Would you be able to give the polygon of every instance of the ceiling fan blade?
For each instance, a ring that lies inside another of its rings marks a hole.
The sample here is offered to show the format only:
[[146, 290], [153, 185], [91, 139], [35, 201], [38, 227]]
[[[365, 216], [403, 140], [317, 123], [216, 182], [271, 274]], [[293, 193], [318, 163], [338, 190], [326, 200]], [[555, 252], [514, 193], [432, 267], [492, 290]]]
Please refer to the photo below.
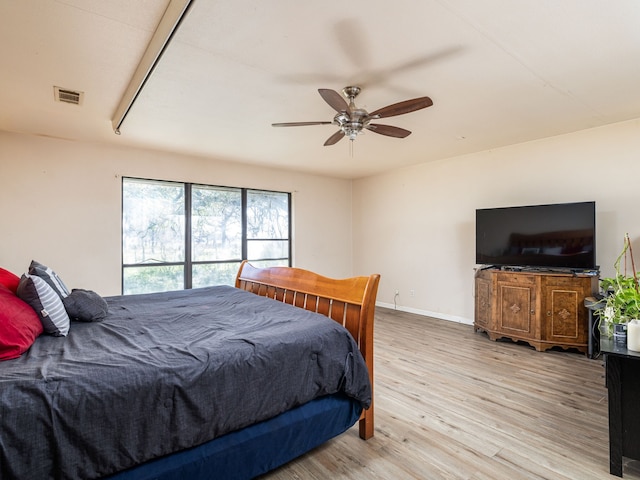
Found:
[[[362, 20], [348, 18], [337, 22], [333, 28], [336, 39], [343, 52], [351, 63], [355, 66], [357, 71], [362, 71], [367, 69], [371, 62], [370, 50], [366, 41], [367, 34], [363, 26]], [[350, 83], [354, 85], [359, 83]]]
[[330, 121], [311, 121], [309, 122], [294, 122], [276, 123], [272, 123], [272, 126], [277, 127], [284, 127], [299, 126], [322, 125], [326, 125], [334, 123]]
[[404, 138], [411, 134], [411, 131], [401, 128], [393, 126], [378, 124], [370, 124], [364, 127], [373, 132], [383, 135], [399, 138]]
[[328, 146], [336, 144], [339, 141], [345, 136], [341, 129], [339, 130], [335, 133], [325, 141], [324, 146]]
[[348, 105], [346, 101], [339, 93], [334, 90], [328, 89], [318, 89], [319, 93], [322, 97], [332, 108], [338, 112], [348, 111]]
[[408, 113], [431, 106], [433, 102], [430, 98], [425, 96], [401, 102], [384, 107], [369, 114], [369, 117], [384, 118]]

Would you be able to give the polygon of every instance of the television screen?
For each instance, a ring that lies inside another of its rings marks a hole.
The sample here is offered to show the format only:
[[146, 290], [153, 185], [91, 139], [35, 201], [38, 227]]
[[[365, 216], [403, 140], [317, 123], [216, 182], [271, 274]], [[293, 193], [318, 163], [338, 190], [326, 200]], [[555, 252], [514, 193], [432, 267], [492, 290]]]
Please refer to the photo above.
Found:
[[481, 209], [476, 210], [476, 263], [485, 265], [586, 270], [596, 269], [595, 256], [595, 202], [572, 203]]

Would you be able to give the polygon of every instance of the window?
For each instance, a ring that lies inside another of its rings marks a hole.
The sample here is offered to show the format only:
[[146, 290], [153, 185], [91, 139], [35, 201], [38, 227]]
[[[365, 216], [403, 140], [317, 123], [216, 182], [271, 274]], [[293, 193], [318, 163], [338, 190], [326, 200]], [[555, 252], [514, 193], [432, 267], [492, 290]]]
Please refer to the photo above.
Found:
[[222, 284], [233, 285], [240, 261], [247, 259], [258, 266], [277, 265], [290, 266], [291, 241], [290, 193], [232, 188], [130, 178], [123, 178], [122, 196], [122, 288], [124, 294], [145, 293]]

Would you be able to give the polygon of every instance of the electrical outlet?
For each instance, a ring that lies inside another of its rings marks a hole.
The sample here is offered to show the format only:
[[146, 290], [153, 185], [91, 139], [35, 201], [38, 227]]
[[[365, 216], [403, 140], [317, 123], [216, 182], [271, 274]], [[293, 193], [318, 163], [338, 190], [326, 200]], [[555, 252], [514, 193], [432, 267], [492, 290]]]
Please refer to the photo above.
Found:
[[411, 289], [410, 292], [410, 296], [413, 297], [415, 296], [415, 290]]

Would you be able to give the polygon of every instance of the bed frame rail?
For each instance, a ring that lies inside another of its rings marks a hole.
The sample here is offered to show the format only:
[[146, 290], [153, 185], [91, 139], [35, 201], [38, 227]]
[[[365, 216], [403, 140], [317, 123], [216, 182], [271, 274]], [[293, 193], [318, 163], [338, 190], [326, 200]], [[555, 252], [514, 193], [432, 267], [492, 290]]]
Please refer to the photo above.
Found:
[[[258, 268], [253, 266], [245, 260], [241, 264], [236, 278], [235, 287], [324, 315], [343, 325], [355, 339], [368, 367], [371, 384], [373, 390], [373, 328], [376, 299], [380, 275], [375, 274], [344, 279], [334, 279], [322, 276], [307, 270], [291, 267], [278, 267]], [[371, 407], [363, 412], [359, 425], [359, 435], [366, 440], [374, 435], [373, 396]]]

